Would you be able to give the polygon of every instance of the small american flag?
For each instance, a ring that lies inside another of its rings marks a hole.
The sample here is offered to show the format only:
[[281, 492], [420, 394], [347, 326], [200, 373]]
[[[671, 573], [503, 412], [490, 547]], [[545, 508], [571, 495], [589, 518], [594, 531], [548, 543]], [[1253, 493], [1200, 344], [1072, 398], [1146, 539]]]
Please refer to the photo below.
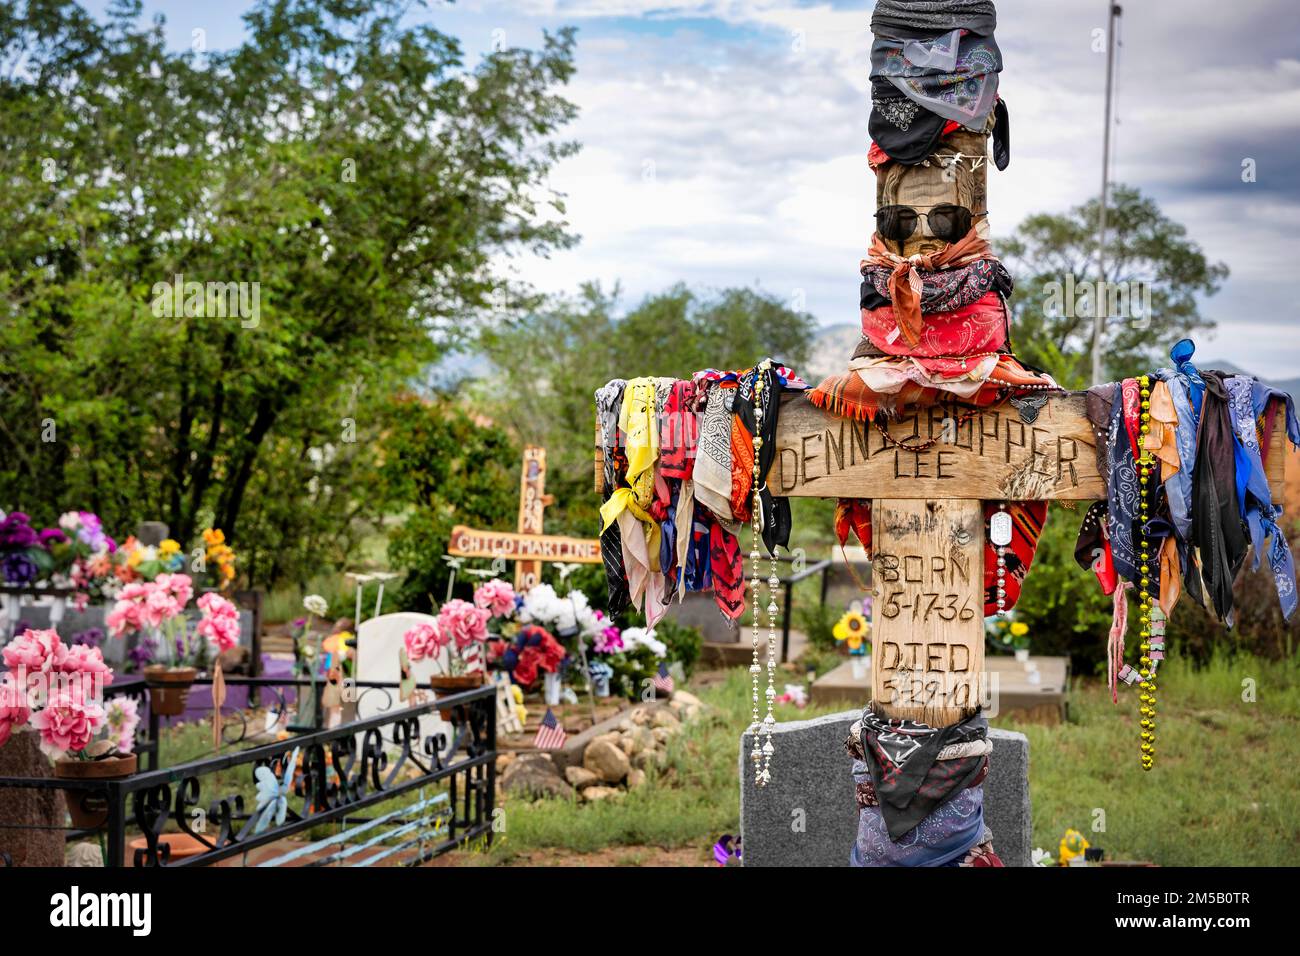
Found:
[[552, 710], [548, 708], [534, 740], [534, 747], [545, 750], [555, 750], [563, 747], [567, 739], [567, 735], [557, 720]]
[[652, 683], [656, 690], [668, 695], [673, 693], [675, 685], [673, 680], [666, 665], [661, 662], [656, 674], [652, 679]]

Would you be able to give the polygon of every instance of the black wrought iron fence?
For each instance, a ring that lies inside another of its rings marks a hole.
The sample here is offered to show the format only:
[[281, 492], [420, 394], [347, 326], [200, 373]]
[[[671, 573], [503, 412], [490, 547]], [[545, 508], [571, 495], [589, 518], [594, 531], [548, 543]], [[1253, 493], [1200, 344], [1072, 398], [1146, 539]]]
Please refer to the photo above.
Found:
[[[368, 843], [378, 843], [390, 832], [398, 850], [415, 849], [401, 858], [408, 865], [422, 862], [469, 841], [491, 842], [495, 788], [496, 730], [496, 688], [491, 684], [407, 708], [393, 709], [373, 717], [171, 767], [157, 768], [157, 720], [151, 719], [150, 768], [121, 779], [92, 780], [0, 776], [0, 788], [62, 789], [66, 799], [102, 816], [103, 859], [107, 866], [201, 866], [219, 862], [333, 821], [368, 833]], [[413, 820], [396, 811], [367, 819], [362, 812], [410, 794]], [[183, 834], [197, 853], [173, 860], [167, 834]], [[422, 735], [419, 719], [439, 711], [449, 731]], [[24, 828], [24, 821], [0, 820], [0, 865], [5, 861], [4, 836]], [[395, 692], [398, 686], [375, 682], [366, 686], [374, 691]], [[252, 683], [269, 686], [299, 682], [253, 678]], [[70, 838], [96, 832], [68, 828]], [[335, 852], [327, 861], [342, 862], [348, 854]], [[393, 824], [393, 830], [377, 830], [378, 823]]]

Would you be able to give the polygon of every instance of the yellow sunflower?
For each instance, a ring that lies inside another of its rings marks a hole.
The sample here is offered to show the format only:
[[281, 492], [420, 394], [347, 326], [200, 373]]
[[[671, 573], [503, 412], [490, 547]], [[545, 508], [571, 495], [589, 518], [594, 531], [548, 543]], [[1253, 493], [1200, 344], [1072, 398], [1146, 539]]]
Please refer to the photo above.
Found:
[[856, 651], [861, 648], [869, 629], [869, 624], [865, 615], [859, 611], [852, 610], [845, 613], [833, 627], [833, 636], [838, 641], [845, 642], [850, 650]]

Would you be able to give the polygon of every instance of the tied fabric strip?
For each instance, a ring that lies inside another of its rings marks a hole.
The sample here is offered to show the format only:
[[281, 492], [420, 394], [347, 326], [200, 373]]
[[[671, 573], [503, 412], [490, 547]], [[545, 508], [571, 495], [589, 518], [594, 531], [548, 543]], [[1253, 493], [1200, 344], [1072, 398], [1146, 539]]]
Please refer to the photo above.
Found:
[[1002, 68], [1001, 52], [994, 37], [954, 31], [938, 37], [901, 40], [877, 35], [871, 47], [871, 78], [884, 77], [913, 102], [942, 118], [955, 121], [972, 130], [982, 131], [997, 99], [999, 74]]
[[892, 720], [879, 716], [868, 706], [861, 717], [861, 744], [890, 840], [898, 841], [955, 794], [964, 789], [985, 769], [987, 759], [984, 755], [938, 762], [938, 754], [949, 744], [987, 739], [987, 720], [978, 713], [946, 728], [934, 728], [918, 721]]
[[[775, 555], [779, 547], [788, 547], [792, 523], [790, 506], [787, 498], [774, 496], [767, 485], [766, 478], [775, 460], [777, 447], [776, 438], [781, 403], [780, 398], [784, 380], [778, 369], [786, 368], [773, 359], [758, 363], [752, 373], [742, 378], [736, 394], [733, 436], [738, 435], [745, 454], [742, 487], [745, 502], [752, 507], [753, 455], [757, 446], [759, 473], [762, 478], [759, 497], [760, 510], [759, 521], [763, 542], [769, 554]], [[756, 434], [757, 412], [760, 407], [762, 425]], [[762, 389], [755, 387], [761, 379]], [[737, 501], [733, 496], [733, 513]], [[733, 440], [733, 452], [738, 450]]]
[[1112, 622], [1108, 637], [1108, 682], [1112, 695], [1112, 703], [1118, 703], [1117, 678], [1124, 666], [1124, 646], [1127, 627], [1128, 611], [1127, 590], [1133, 586], [1128, 581], [1121, 581], [1113, 592], [1113, 601]]
[[[1048, 503], [1044, 501], [1010, 502], [1007, 509], [1012, 519], [1012, 540], [1005, 552], [1006, 567], [1004, 609], [1011, 609], [1015, 607], [1034, 558], [1048, 516]], [[984, 506], [985, 529], [984, 560], [984, 614], [986, 618], [997, 613], [997, 549], [989, 539], [988, 524], [991, 516], [999, 510], [997, 503], [988, 502]]]
[[[662, 604], [663, 578], [659, 573], [660, 527], [650, 512], [655, 500], [654, 464], [658, 453], [658, 430], [656, 418], [656, 384], [653, 379], [639, 378], [626, 383], [618, 420], [627, 462], [625, 485], [615, 488], [601, 507], [603, 553], [608, 530], [617, 524], [619, 542], [629, 593], [629, 601], [636, 607], [645, 598], [647, 614], [653, 613], [652, 606]], [[606, 568], [611, 567], [611, 560], [606, 557]]]
[[1231, 627], [1234, 617], [1232, 585], [1244, 561], [1248, 544], [1237, 496], [1235, 477], [1235, 443], [1226, 393], [1221, 374], [1206, 370], [1201, 374], [1204, 390], [1202, 397], [1196, 468], [1193, 478], [1193, 506], [1192, 543], [1198, 550], [1203, 564], [1203, 577], [1211, 604], [1219, 618]]
[[[600, 428], [603, 465], [603, 501], [608, 502], [619, 482], [618, 420], [626, 384], [623, 379], [614, 379], [595, 392], [597, 420]], [[611, 615], [621, 612], [630, 602], [630, 593], [623, 553], [620, 529], [616, 523], [611, 523], [602, 530], [600, 537], [602, 560], [606, 575], [608, 608]]]
[[1238, 469], [1237, 482], [1241, 499], [1240, 506], [1247, 523], [1254, 552], [1253, 567], [1259, 569], [1262, 554], [1267, 558], [1285, 618], [1289, 620], [1295, 612], [1297, 604], [1295, 569], [1290, 548], [1277, 521], [1280, 512], [1274, 507], [1262, 460], [1252, 399], [1252, 384], [1249, 379], [1234, 377], [1224, 381], [1230, 401], [1232, 423], [1245, 466], [1245, 476]]
[[979, 236], [974, 226], [959, 242], [948, 244], [939, 252], [904, 257], [890, 251], [878, 234], [874, 234], [867, 256], [860, 265], [860, 272], [874, 265], [890, 269], [888, 284], [889, 295], [899, 330], [909, 345], [914, 346], [920, 342], [922, 329], [921, 294], [925, 285], [918, 269], [932, 271], [950, 266], [959, 267], [981, 260], [995, 259], [988, 241]]

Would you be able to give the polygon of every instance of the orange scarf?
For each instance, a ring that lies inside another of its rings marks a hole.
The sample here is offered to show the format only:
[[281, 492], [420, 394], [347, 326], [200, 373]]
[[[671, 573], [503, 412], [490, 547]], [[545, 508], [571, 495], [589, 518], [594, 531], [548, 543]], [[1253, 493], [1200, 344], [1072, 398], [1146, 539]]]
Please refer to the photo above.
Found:
[[916, 269], [934, 271], [950, 267], [961, 267], [978, 260], [995, 258], [987, 241], [976, 234], [976, 229], [973, 225], [971, 229], [959, 242], [948, 244], [938, 252], [904, 257], [889, 251], [877, 233], [873, 235], [867, 258], [861, 261], [862, 270], [872, 265], [883, 266], [892, 270], [889, 280], [890, 299], [899, 329], [909, 346], [916, 346], [920, 340], [922, 329], [922, 318], [920, 304], [922, 280]]

